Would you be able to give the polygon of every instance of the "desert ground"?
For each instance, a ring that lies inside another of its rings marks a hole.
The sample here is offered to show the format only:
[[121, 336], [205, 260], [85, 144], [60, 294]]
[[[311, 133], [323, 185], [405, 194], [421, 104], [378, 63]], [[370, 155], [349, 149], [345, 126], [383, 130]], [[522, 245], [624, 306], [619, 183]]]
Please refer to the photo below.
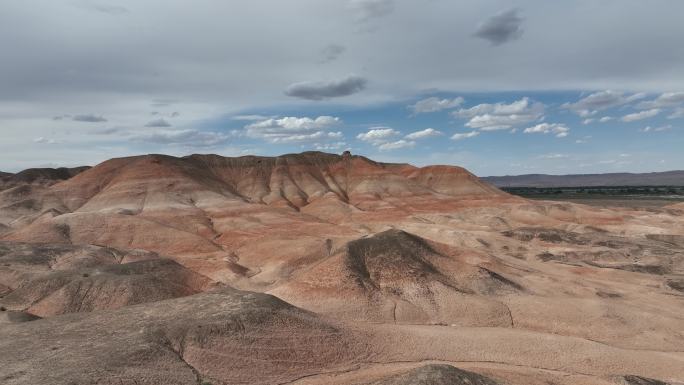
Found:
[[529, 200], [499, 191], [461, 167], [379, 163], [361, 156], [309, 152], [276, 157], [195, 155], [180, 158], [156, 155], [112, 159], [91, 168], [32, 171], [0, 175], [0, 384], [318, 384], [635, 385], [684, 384], [684, 204], [592, 206], [574, 202]]

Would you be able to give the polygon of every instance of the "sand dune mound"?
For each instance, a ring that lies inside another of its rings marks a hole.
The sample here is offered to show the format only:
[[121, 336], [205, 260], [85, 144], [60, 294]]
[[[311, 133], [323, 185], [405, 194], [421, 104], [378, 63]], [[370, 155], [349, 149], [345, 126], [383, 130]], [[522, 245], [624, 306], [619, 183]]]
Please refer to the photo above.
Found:
[[124, 306], [192, 295], [208, 289], [212, 283], [209, 279], [185, 268], [173, 261], [165, 259], [157, 259], [122, 264], [108, 265], [92, 269], [56, 271], [31, 280], [19, 286], [0, 301], [8, 309], [25, 311], [31, 314], [44, 317], [67, 313], [84, 312], [106, 309], [116, 309]]
[[0, 245], [0, 260], [5, 267], [11, 267], [15, 268], [31, 266], [31, 270], [63, 270], [94, 267], [104, 265], [148, 259], [158, 258], [158, 254], [142, 250], [124, 250], [92, 245], [39, 244], [2, 241]]
[[142, 250], [123, 250], [91, 245], [37, 244], [1, 241], [0, 246], [0, 287], [6, 287], [8, 292], [39, 277], [59, 271], [90, 269], [98, 267], [141, 260], [154, 259], [159, 258], [158, 254]]
[[[299, 310], [272, 296], [238, 291], [226, 288], [219, 291], [103, 312], [56, 317], [0, 328], [0, 378], [3, 384], [62, 384], [85, 383], [110, 384], [198, 384], [204, 381], [216, 384], [272, 384], [290, 381], [338, 365], [347, 365], [353, 359], [362, 359], [365, 355], [362, 344], [351, 339], [341, 330], [320, 320], [312, 314]], [[78, 370], [74, 370], [73, 362], [78, 362]]]
[[400, 292], [402, 283], [418, 284], [432, 281], [436, 281], [449, 286], [455, 285], [447, 277], [442, 274], [427, 260], [428, 256], [437, 254], [424, 239], [400, 230], [389, 230], [370, 237], [358, 239], [348, 243], [344, 261], [352, 277], [358, 285], [368, 289], [376, 289], [393, 292]]
[[478, 374], [458, 369], [450, 365], [443, 365], [434, 364], [424, 366], [372, 383], [374, 385], [496, 385], [500, 383]]
[[513, 293], [523, 289], [518, 284], [485, 267], [467, 263], [456, 250], [427, 241], [417, 236], [398, 230], [389, 230], [371, 236], [351, 241], [334, 255], [295, 276], [288, 282], [271, 292], [299, 306], [321, 312], [331, 312], [343, 317], [411, 323], [441, 323], [470, 324], [474, 321], [506, 326], [511, 323], [506, 307], [493, 299], [488, 299], [485, 295], [497, 293]]

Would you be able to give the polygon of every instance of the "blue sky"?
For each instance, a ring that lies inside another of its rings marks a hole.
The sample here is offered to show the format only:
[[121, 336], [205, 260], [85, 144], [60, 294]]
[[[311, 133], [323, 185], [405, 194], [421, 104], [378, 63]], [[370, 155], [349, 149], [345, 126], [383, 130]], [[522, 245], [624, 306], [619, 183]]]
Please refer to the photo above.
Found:
[[313, 0], [233, 2], [199, 0], [191, 7], [182, 0], [36, 0], [31, 2], [9, 1], [0, 3], [0, 42], [6, 54], [0, 64], [0, 171], [17, 171], [28, 167], [92, 165], [113, 157], [153, 153], [180, 155], [198, 153], [275, 155], [310, 150], [341, 152], [347, 149], [380, 161], [462, 165], [479, 175], [551, 173], [645, 172], [684, 169], [684, 22], [684, 2], [677, 0], [576, 0], [560, 2], [533, 0], [452, 1], [448, 0]]
[[[362, 107], [346, 107], [338, 105], [301, 107], [285, 107], [248, 111], [238, 114], [238, 119], [243, 119], [243, 115], [312, 117], [329, 116], [340, 118], [340, 122], [331, 125], [328, 131], [342, 133], [344, 137], [305, 141], [301, 143], [269, 143], [261, 138], [244, 135], [244, 127], [251, 123], [228, 116], [202, 124], [205, 130], [219, 130], [228, 127], [238, 132], [235, 142], [261, 153], [274, 154], [315, 149], [337, 152], [347, 149], [376, 159], [397, 162], [409, 162], [417, 165], [438, 164], [460, 164], [481, 175], [533, 173], [586, 173], [624, 171], [643, 172], [670, 170], [684, 165], [684, 136], [682, 130], [684, 116], [676, 117], [678, 105], [666, 107], [653, 117], [624, 122], [624, 116], [650, 110], [642, 103], [656, 100], [659, 95], [642, 95], [632, 102], [592, 111], [584, 117], [571, 109], [566, 103], [575, 103], [593, 94], [600, 94], [605, 91], [575, 92], [517, 92], [468, 94], [444, 93], [425, 94], [406, 101]], [[536, 103], [543, 104], [543, 111], [536, 119], [526, 119], [507, 128], [474, 128], [467, 126], [470, 118], [458, 116], [459, 112], [479, 105], [496, 104], [508, 105], [527, 98], [529, 105]], [[464, 99], [458, 106], [431, 112], [415, 113], [410, 106], [430, 98], [445, 100]], [[544, 123], [556, 124], [568, 129], [567, 135], [559, 135], [553, 132], [526, 133], [525, 130]], [[363, 141], [358, 136], [373, 130], [386, 130], [390, 128], [396, 132], [375, 142]], [[432, 135], [411, 139], [405, 137], [428, 129], [434, 129]], [[384, 143], [398, 143], [395, 148], [381, 148]], [[469, 134], [477, 136], [454, 138], [454, 134]], [[624, 93], [625, 98], [634, 94]]]

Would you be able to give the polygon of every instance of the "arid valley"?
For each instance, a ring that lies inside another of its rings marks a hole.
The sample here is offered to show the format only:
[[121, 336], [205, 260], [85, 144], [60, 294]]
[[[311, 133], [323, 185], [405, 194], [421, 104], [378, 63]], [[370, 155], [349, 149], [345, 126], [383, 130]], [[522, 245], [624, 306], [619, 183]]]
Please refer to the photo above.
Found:
[[31, 170], [2, 176], [0, 187], [0, 378], [1, 384], [482, 384], [538, 385], [681, 384], [684, 376], [684, 205], [676, 204], [660, 208], [600, 208], [565, 202], [528, 200], [501, 192], [460, 167], [379, 163], [359, 155], [306, 152], [275, 157], [195, 155], [180, 158], [155, 155], [111, 159], [92, 168]]

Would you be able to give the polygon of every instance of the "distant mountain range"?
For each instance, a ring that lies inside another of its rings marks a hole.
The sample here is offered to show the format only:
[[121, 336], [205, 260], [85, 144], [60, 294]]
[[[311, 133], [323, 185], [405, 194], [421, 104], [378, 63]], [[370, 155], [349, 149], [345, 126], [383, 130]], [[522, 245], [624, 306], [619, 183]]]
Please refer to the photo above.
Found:
[[678, 171], [657, 172], [649, 173], [617, 173], [595, 174], [556, 175], [538, 174], [531, 174], [512, 176], [498, 176], [482, 177], [480, 179], [496, 186], [504, 188], [509, 187], [574, 187], [585, 186], [589, 187], [594, 186], [684, 186], [684, 171]]

